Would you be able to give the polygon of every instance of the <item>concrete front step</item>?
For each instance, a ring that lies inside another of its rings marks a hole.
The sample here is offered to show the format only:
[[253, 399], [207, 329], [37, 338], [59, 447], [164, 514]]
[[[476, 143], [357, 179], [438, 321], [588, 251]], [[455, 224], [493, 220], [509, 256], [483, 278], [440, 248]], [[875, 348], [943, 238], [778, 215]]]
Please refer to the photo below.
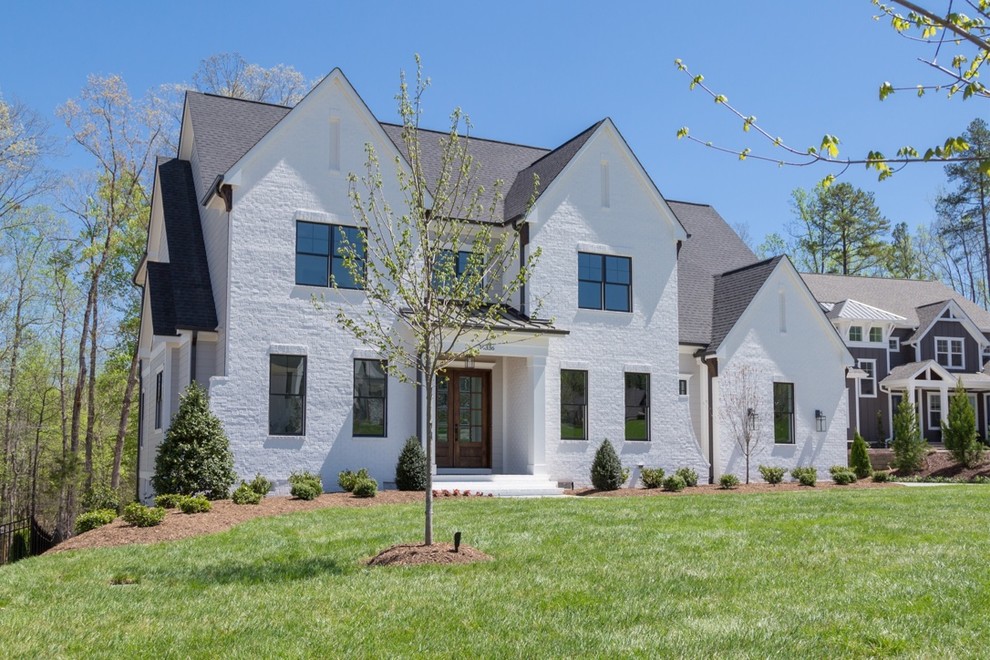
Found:
[[462, 492], [468, 490], [474, 493], [492, 494], [498, 497], [555, 497], [564, 495], [563, 489], [557, 487], [556, 483], [545, 476], [533, 475], [472, 474], [438, 474], [433, 477], [433, 490], [445, 490], [452, 491], [456, 489]]

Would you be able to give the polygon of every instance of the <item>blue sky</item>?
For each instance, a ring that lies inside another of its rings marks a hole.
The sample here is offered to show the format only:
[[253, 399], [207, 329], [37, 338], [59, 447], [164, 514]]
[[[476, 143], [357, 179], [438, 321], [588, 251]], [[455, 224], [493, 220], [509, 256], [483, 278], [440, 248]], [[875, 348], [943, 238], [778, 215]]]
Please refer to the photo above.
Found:
[[[672, 64], [679, 57], [741, 109], [796, 146], [817, 145], [825, 132], [839, 135], [846, 155], [861, 156], [874, 147], [892, 155], [904, 143], [927, 147], [961, 131], [975, 117], [987, 114], [981, 102], [900, 93], [880, 104], [876, 91], [883, 80], [904, 86], [939, 80], [915, 59], [926, 53], [872, 18], [876, 12], [869, 0], [808, 1], [612, 2], [379, 3], [365, 2], [51, 2], [14, 0], [3, 9], [8, 28], [0, 42], [0, 94], [22, 100], [50, 118], [61, 136], [54, 108], [79, 92], [89, 74], [121, 73], [136, 94], [162, 83], [189, 81], [201, 58], [231, 50], [260, 65], [289, 64], [313, 80], [340, 66], [379, 119], [392, 120], [399, 70], [412, 68], [412, 53], [420, 53], [433, 84], [427, 100], [425, 125], [444, 129], [447, 111], [459, 105], [471, 115], [476, 135], [546, 147], [556, 146], [604, 116], [611, 116], [666, 198], [712, 203], [731, 224], [747, 224], [755, 237], [780, 229], [791, 220], [790, 190], [812, 186], [829, 171], [821, 167], [788, 168], [737, 159], [675, 138], [676, 129], [687, 124], [694, 135], [732, 146], [753, 146], [736, 121], [699, 91], [689, 92], [688, 81]], [[874, 193], [886, 217], [914, 225], [932, 220], [932, 201], [945, 180], [941, 165], [914, 165], [883, 184], [858, 167], [842, 178]], [[86, 164], [69, 149], [66, 168]]]

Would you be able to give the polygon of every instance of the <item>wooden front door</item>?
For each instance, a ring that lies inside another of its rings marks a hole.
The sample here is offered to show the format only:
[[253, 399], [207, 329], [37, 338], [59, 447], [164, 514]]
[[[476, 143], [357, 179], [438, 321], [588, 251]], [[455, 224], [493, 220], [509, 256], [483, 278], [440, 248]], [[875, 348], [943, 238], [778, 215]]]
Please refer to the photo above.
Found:
[[483, 370], [461, 370], [447, 369], [446, 378], [438, 376], [436, 396], [436, 463], [438, 467], [467, 468], [489, 468], [491, 464], [491, 372]]

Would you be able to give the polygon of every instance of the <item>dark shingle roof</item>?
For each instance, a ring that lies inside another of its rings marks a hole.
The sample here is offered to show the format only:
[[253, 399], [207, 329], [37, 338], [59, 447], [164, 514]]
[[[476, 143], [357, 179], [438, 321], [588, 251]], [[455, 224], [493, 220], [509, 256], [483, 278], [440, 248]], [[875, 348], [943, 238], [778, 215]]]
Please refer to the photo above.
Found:
[[677, 201], [667, 201], [670, 207], [689, 235], [680, 250], [678, 257], [678, 295], [680, 343], [707, 345], [712, 341], [712, 325], [715, 276], [725, 271], [741, 268], [756, 263], [757, 258], [736, 233], [711, 206]]
[[186, 96], [191, 118], [199, 169], [198, 189], [203, 196], [218, 175], [222, 175], [288, 113], [291, 108], [191, 91], [187, 91]]
[[149, 275], [153, 270], [151, 291], [154, 327], [166, 329], [170, 324], [173, 335], [176, 328], [213, 331], [218, 324], [199, 212], [199, 207], [189, 162], [176, 159], [159, 160], [158, 176], [169, 256], [169, 264], [148, 262]]
[[711, 339], [707, 352], [711, 355], [715, 352], [780, 262], [785, 257], [777, 257], [716, 276], [714, 282], [713, 309]]
[[918, 320], [918, 327], [908, 342], [912, 342], [921, 339], [922, 333], [926, 331], [936, 319], [939, 314], [948, 303], [947, 299], [930, 304], [917, 307], [916, 309]]
[[818, 302], [837, 303], [849, 298], [905, 317], [905, 324], [915, 328], [921, 325], [917, 308], [953, 299], [983, 332], [990, 332], [990, 313], [946, 286], [940, 282], [930, 281], [853, 276], [812, 274], [801, 274]]

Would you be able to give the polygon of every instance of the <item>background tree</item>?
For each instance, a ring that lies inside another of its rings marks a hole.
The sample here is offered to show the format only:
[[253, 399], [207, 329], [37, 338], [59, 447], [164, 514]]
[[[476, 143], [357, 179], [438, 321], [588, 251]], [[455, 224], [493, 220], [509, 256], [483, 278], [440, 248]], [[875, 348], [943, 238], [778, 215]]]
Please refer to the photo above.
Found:
[[[433, 543], [432, 473], [435, 460], [435, 383], [451, 363], [477, 354], [480, 347], [511, 340], [499, 324], [512, 299], [526, 281], [540, 253], [537, 249], [517, 271], [520, 238], [514, 230], [497, 228], [497, 202], [502, 196], [502, 181], [497, 181], [489, 192], [477, 179], [478, 169], [462, 133], [470, 129], [469, 119], [457, 108], [451, 113], [449, 132], [440, 139], [439, 173], [427, 175], [422, 158], [422, 138], [419, 128], [422, 96], [428, 85], [417, 56], [416, 88], [410, 93], [403, 74], [397, 99], [407, 163], [395, 162], [402, 205], [396, 208], [386, 196], [384, 178], [375, 149], [368, 144], [366, 169], [362, 176], [350, 174], [350, 196], [363, 239], [355, 245], [343, 235], [345, 264], [355, 282], [365, 291], [366, 309], [357, 312], [349, 305], [336, 311], [337, 322], [362, 342], [377, 349], [389, 374], [407, 384], [418, 373], [425, 392], [427, 479], [425, 491], [425, 544]], [[458, 275], [454, 256], [461, 250], [470, 252], [466, 269]]]
[[884, 270], [889, 277], [908, 279], [914, 279], [922, 276], [922, 269], [919, 254], [906, 222], [900, 222], [893, 226], [890, 244], [884, 256]]
[[249, 100], [288, 106], [293, 106], [300, 101], [311, 86], [307, 84], [302, 74], [293, 67], [281, 64], [266, 68], [256, 64], [249, 63], [237, 52], [226, 52], [212, 55], [202, 60], [197, 70], [193, 75], [193, 82], [198, 91]]
[[744, 363], [720, 377], [720, 386], [721, 404], [719, 408], [719, 418], [728, 427], [737, 446], [745, 461], [745, 483], [750, 483], [750, 469], [751, 457], [759, 451], [763, 438], [763, 428], [758, 419], [759, 411], [766, 405], [766, 397], [761, 394], [765, 388], [767, 380], [753, 363]]
[[54, 145], [48, 134], [48, 125], [37, 113], [21, 103], [6, 101], [0, 96], [0, 230], [9, 228], [15, 214], [39, 196], [52, 190], [57, 182], [57, 178], [45, 161], [54, 154]]

